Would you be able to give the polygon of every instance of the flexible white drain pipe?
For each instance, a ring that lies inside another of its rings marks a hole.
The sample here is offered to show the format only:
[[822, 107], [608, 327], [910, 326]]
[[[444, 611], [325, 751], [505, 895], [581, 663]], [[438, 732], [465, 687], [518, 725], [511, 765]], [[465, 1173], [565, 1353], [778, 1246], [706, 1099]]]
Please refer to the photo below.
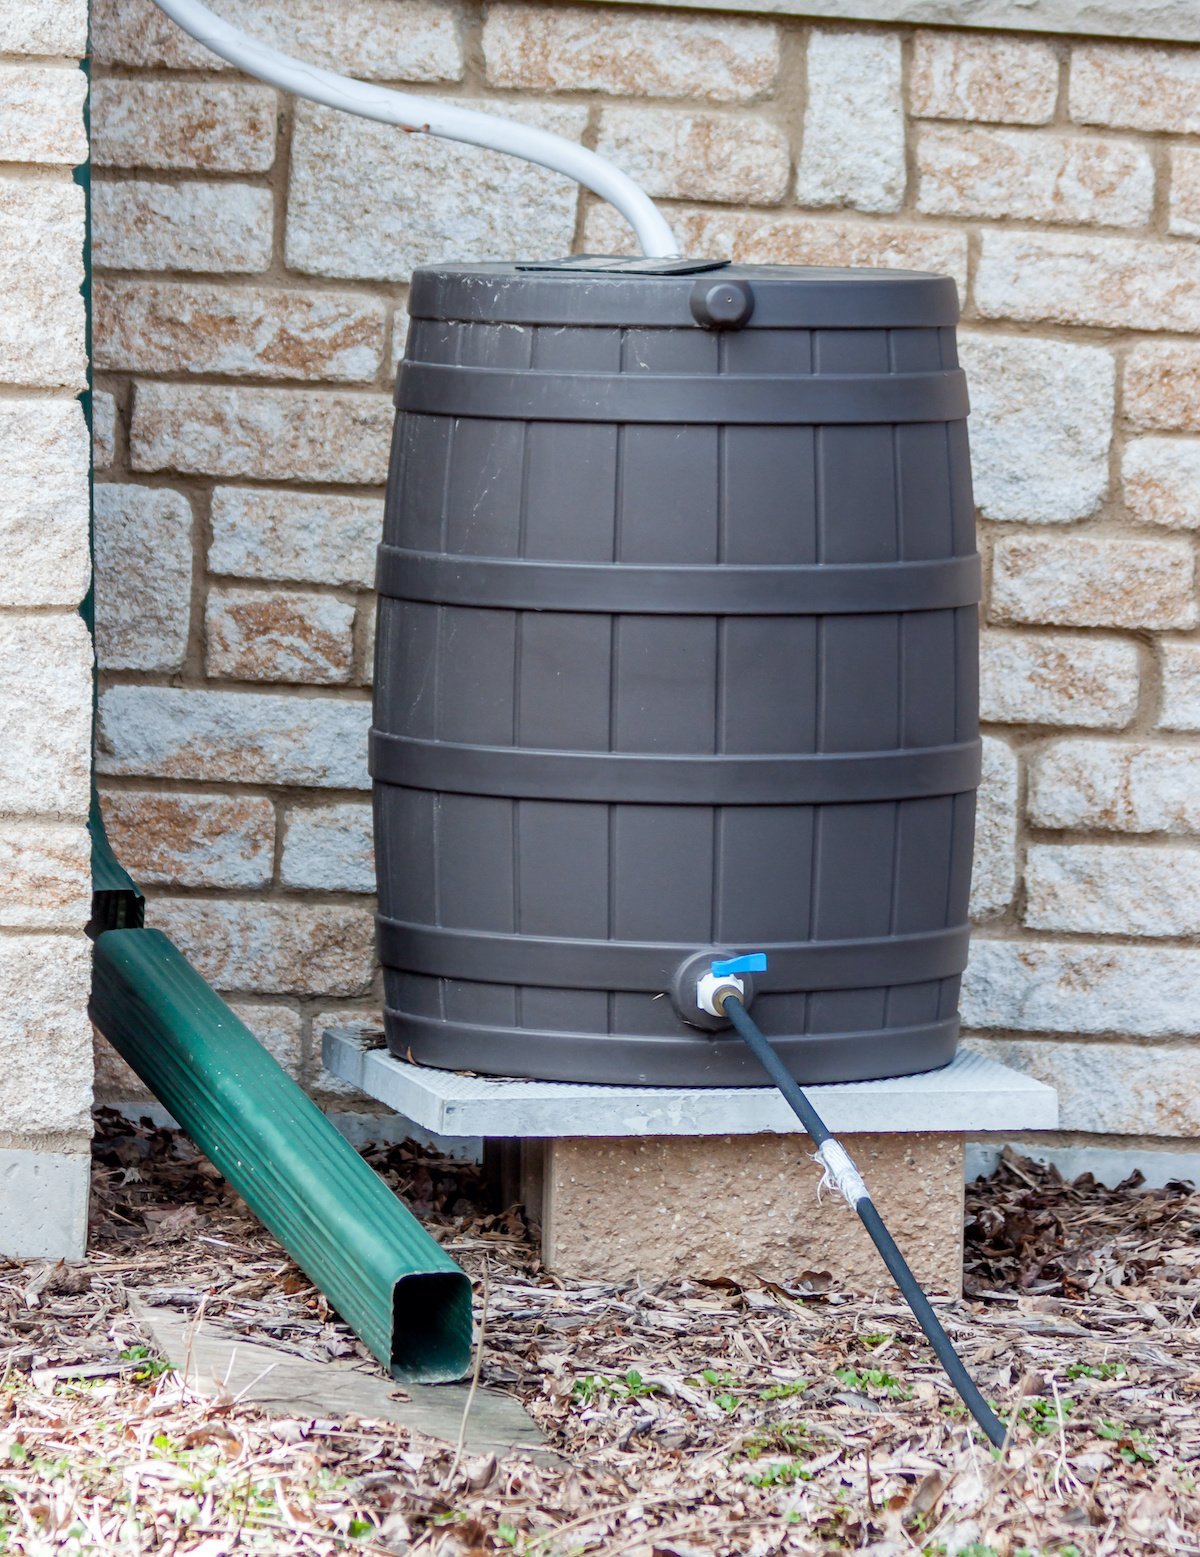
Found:
[[161, 10], [206, 48], [244, 71], [288, 92], [362, 117], [513, 155], [568, 176], [613, 205], [633, 227], [646, 257], [665, 258], [678, 255], [679, 248], [668, 224], [646, 193], [608, 160], [566, 138], [488, 114], [459, 107], [453, 100], [419, 96], [363, 82], [293, 58], [241, 32], [196, 0], [155, 0]]

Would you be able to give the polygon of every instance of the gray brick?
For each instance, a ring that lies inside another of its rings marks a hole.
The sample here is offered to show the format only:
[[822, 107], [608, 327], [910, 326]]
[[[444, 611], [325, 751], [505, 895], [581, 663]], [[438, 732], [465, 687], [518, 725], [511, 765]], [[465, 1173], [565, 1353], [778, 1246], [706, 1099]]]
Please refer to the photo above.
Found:
[[122, 685], [108, 688], [101, 696], [97, 764], [101, 772], [137, 776], [352, 789], [369, 789], [366, 756], [371, 704], [340, 694], [335, 698]]
[[135, 470], [337, 483], [381, 485], [386, 478], [394, 409], [389, 395], [140, 382], [136, 385], [131, 433], [131, 461]]
[[265, 270], [271, 262], [273, 231], [273, 197], [270, 190], [247, 184], [194, 181], [172, 184], [135, 180], [116, 182], [97, 180], [93, 183], [93, 257], [97, 266], [138, 270], [235, 273], [251, 273]]

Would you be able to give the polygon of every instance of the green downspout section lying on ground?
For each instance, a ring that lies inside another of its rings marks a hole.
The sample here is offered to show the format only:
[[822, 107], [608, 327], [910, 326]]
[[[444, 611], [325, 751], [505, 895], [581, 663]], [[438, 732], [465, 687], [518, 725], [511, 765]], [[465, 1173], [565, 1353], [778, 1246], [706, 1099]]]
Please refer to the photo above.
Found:
[[266, 1051], [164, 934], [151, 928], [103, 931], [95, 941], [92, 1017], [98, 1027], [389, 1371], [400, 1381], [437, 1382], [460, 1378], [468, 1369], [471, 1341], [471, 1288], [467, 1277]]
[[[108, 843], [93, 780], [89, 827], [92, 843], [94, 968], [91, 1016], [97, 1026], [396, 1380], [437, 1383], [461, 1378], [469, 1367], [472, 1333], [471, 1287], [467, 1277], [161, 932], [143, 929], [144, 898]], [[87, 201], [83, 293], [86, 312], [88, 387], [80, 398], [91, 431], [91, 313], [90, 168], [86, 163], [74, 173]], [[90, 589], [80, 612], [94, 631], [93, 595]]]

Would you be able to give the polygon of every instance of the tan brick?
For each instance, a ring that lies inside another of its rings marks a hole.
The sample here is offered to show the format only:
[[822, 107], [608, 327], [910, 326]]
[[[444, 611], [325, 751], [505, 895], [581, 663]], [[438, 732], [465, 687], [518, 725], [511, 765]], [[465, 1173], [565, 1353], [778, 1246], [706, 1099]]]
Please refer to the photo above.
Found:
[[0, 383], [79, 390], [86, 386], [84, 307], [80, 291], [83, 280], [84, 193], [65, 172], [32, 177], [0, 176]]
[[1170, 198], [1168, 218], [1168, 228], [1171, 233], [1191, 237], [1200, 236], [1200, 150], [1194, 147], [1172, 146], [1169, 153], [1170, 163]]
[[208, 899], [156, 898], [147, 905], [147, 924], [164, 931], [204, 977], [219, 990], [249, 993], [355, 997], [368, 992], [374, 971], [374, 937], [372, 916], [368, 908], [319, 906], [290, 901], [220, 901]]
[[62, 163], [71, 166], [86, 161], [88, 153], [82, 113], [88, 86], [83, 72], [73, 65], [0, 65], [0, 162]]
[[87, 49], [88, 15], [87, 0], [0, 0], [0, 53], [57, 56], [73, 60], [81, 58]]
[[769, 22], [646, 13], [621, 7], [559, 5], [542, 8], [509, 2], [489, 5], [482, 34], [487, 81], [494, 86], [527, 88], [538, 91], [589, 90], [616, 95], [744, 101], [769, 91], [774, 86], [780, 65], [779, 27]]
[[1010, 906], [1016, 889], [1016, 849], [1019, 771], [1016, 755], [1004, 740], [986, 736], [983, 741], [983, 765], [977, 803], [975, 847], [970, 904], [971, 917], [978, 922], [1001, 914]]
[[90, 1133], [92, 1032], [86, 1014], [91, 978], [91, 944], [80, 930], [74, 934], [26, 934], [0, 937], [0, 1131], [32, 1135], [66, 1132]]
[[116, 453], [116, 403], [113, 394], [102, 390], [94, 390], [92, 397], [92, 432], [93, 460], [96, 471], [106, 471], [114, 461]]
[[1059, 61], [1054, 49], [1048, 42], [990, 34], [919, 31], [914, 35], [909, 87], [911, 111], [915, 117], [1023, 124], [1046, 124], [1053, 118], [1058, 93]]
[[277, 98], [273, 90], [257, 84], [128, 80], [111, 78], [96, 81], [92, 90], [92, 156], [96, 166], [186, 169], [231, 173], [266, 172], [275, 159]]
[[0, 400], [0, 606], [76, 606], [85, 595], [90, 575], [87, 538], [89, 505], [87, 428], [82, 409], [74, 399], [21, 397]]
[[102, 806], [107, 835], [120, 861], [140, 885], [210, 888], [251, 888], [269, 885], [274, 865], [275, 811], [270, 799], [252, 796], [174, 794], [161, 791], [119, 790], [104, 792]]
[[1115, 360], [1105, 347], [1024, 336], [1000, 336], [967, 331], [959, 336], [959, 355], [968, 379], [972, 406], [971, 449], [976, 502], [986, 518], [1053, 523], [1086, 517], [1096, 510], [1107, 493], [1115, 393]]
[[652, 196], [747, 204], [778, 204], [787, 193], [790, 164], [787, 136], [781, 128], [764, 117], [743, 112], [735, 114], [691, 113], [680, 110], [618, 107], [602, 110], [597, 151], [613, 160]]
[[166, 488], [100, 484], [94, 489], [97, 659], [104, 669], [171, 671], [182, 668], [189, 637], [193, 547], [193, 514], [186, 496]]
[[297, 1012], [283, 1005], [235, 1001], [230, 1003], [230, 1009], [251, 1031], [260, 1043], [293, 1080], [300, 1081], [303, 1069], [303, 1020]]
[[1173, 730], [1190, 731], [1200, 730], [1200, 644], [1192, 642], [1168, 642], [1161, 645], [1162, 705], [1159, 720], [1160, 727]]
[[93, 1026], [93, 1086], [95, 1106], [114, 1106], [127, 1103], [150, 1103], [154, 1096], [133, 1070], [99, 1030]]
[[1066, 537], [1006, 536], [997, 541], [993, 557], [992, 618], [998, 622], [1144, 628], [1187, 627], [1196, 623], [1195, 558], [1191, 544], [1183, 539], [1152, 540], [1135, 537], [1094, 537], [1075, 534]]
[[370, 787], [366, 758], [371, 709], [370, 702], [353, 700], [344, 693], [335, 698], [130, 685], [110, 686], [100, 697], [97, 771], [116, 775], [364, 790]]
[[205, 616], [207, 671], [210, 677], [309, 684], [336, 684], [349, 682], [353, 666], [353, 642], [354, 606], [326, 594], [233, 588], [211, 590]]
[[1031, 762], [1028, 816], [1035, 825], [1054, 828], [1145, 833], [1200, 834], [1200, 748], [1148, 742], [1061, 740], [1041, 749]]
[[1200, 1033], [1200, 1005], [1194, 996], [1200, 976], [1200, 949], [1059, 942], [1040, 940], [1009, 941], [977, 937], [973, 941], [969, 966], [963, 981], [962, 1012], [964, 1026], [977, 1030], [1103, 1034], [1143, 1037], [1191, 1036]]
[[1133, 425], [1140, 428], [1200, 432], [1200, 343], [1144, 342], [1136, 344], [1127, 357], [1123, 383], [1125, 414]]
[[1071, 55], [1069, 105], [1070, 116], [1078, 122], [1144, 130], [1160, 130], [1188, 133], [1200, 133], [1200, 53], [1193, 49], [1150, 47], [1113, 43], [1076, 44]]
[[906, 183], [904, 118], [901, 75], [901, 40], [898, 34], [883, 32], [829, 32], [814, 29], [807, 45], [807, 96], [795, 191], [797, 202], [811, 207], [840, 206], [871, 212], [894, 212], [902, 202]]
[[1139, 694], [1139, 658], [1134, 643], [1079, 635], [999, 631], [991, 630], [981, 636], [980, 716], [987, 722], [1118, 729], [1126, 725], [1136, 711]]
[[1200, 529], [1200, 439], [1144, 437], [1130, 440], [1126, 445], [1122, 460], [1122, 479], [1126, 507], [1131, 517], [1140, 522], [1184, 529]]
[[271, 262], [273, 234], [273, 198], [270, 190], [246, 184], [194, 182], [168, 184], [135, 180], [113, 182], [96, 180], [93, 184], [93, 255], [96, 265], [110, 268], [198, 272], [251, 273], [265, 270]]
[[969, 1047], [1054, 1087], [1058, 1094], [1060, 1129], [1092, 1133], [1196, 1138], [1200, 1133], [1200, 1056], [1193, 1045], [1148, 1048], [1141, 1044], [1026, 1040], [993, 1038], [972, 1041]]
[[918, 209], [930, 214], [1134, 227], [1144, 225], [1151, 215], [1156, 171], [1148, 149], [1138, 143], [1078, 135], [1064, 136], [1033, 130], [926, 125], [917, 136]]
[[[464, 63], [460, 16], [437, 0], [341, 0], [333, 7], [324, 0], [220, 0], [212, 9], [256, 38], [312, 63], [365, 79], [418, 82], [461, 79]], [[97, 63], [223, 70], [231, 67], [173, 24], [150, 0], [94, 0], [92, 28]]]
[[211, 543], [207, 559], [210, 572], [245, 578], [318, 583], [370, 589], [374, 582], [376, 550], [382, 530], [383, 505], [380, 499], [253, 488], [217, 487], [211, 499]]
[[360, 630], [362, 637], [362, 648], [360, 658], [362, 685], [372, 686], [374, 681], [374, 666], [376, 643], [377, 615], [376, 603], [372, 600], [364, 602], [360, 608]]
[[138, 382], [135, 392], [131, 433], [131, 463], [139, 471], [167, 470], [222, 476], [378, 485], [385, 482], [394, 409], [388, 395]]
[[324, 1033], [331, 1028], [354, 1031], [363, 1035], [370, 1033], [374, 1039], [383, 1040], [381, 1018], [373, 1011], [344, 1005], [319, 1012], [312, 1017], [309, 1067], [311, 1078], [309, 1090], [324, 1109], [362, 1114], [375, 1110], [380, 1106], [354, 1086], [323, 1067], [321, 1054]]
[[[290, 166], [286, 247], [288, 266], [306, 273], [343, 278], [364, 277], [405, 281], [416, 266], [469, 256], [474, 260], [511, 258], [515, 246], [528, 258], [554, 258], [572, 249], [579, 190], [574, 183], [523, 160], [371, 122], [331, 109], [303, 102], [297, 105]], [[579, 105], [537, 104], [475, 98], [457, 100], [461, 106], [498, 113], [577, 142], [586, 127], [587, 110]]]
[[[968, 243], [965, 232], [881, 222], [850, 221], [824, 217], [711, 210], [683, 207], [671, 211], [672, 226], [684, 253], [735, 259], [744, 263], [872, 266], [940, 271], [951, 274], [965, 293]], [[595, 203], [587, 213], [584, 243], [591, 252], [634, 253], [637, 247], [629, 228], [610, 206]]]
[[1108, 327], [1189, 332], [1200, 330], [1200, 250], [1194, 245], [1125, 238], [1077, 235], [984, 231], [975, 291], [977, 309], [982, 316]]
[[[259, 1042], [294, 1080], [301, 1081], [303, 1067], [303, 1021], [299, 1013], [283, 1004], [230, 1000], [228, 1005], [233, 1014], [248, 1027]], [[150, 1102], [153, 1096], [132, 1070], [97, 1030], [95, 1034], [96, 1100], [98, 1104], [123, 1105]]]
[[387, 312], [385, 302], [354, 294], [156, 282], [97, 280], [95, 287], [95, 358], [98, 368], [117, 371], [214, 373], [282, 379], [352, 381], [373, 379], [382, 360]]
[[91, 843], [83, 819], [69, 823], [43, 822], [28, 820], [0, 821], [0, 926], [28, 929], [83, 929], [91, 915]]
[[1025, 872], [1026, 900], [1024, 922], [1032, 928], [1091, 934], [1149, 936], [1191, 936], [1200, 932], [1200, 849], [1176, 846], [1146, 847], [1112, 844], [1033, 844], [1028, 847]]
[[285, 887], [322, 891], [374, 892], [375, 888], [375, 866], [371, 806], [364, 803], [350, 803], [289, 808], [286, 815], [280, 879]]
[[58, 614], [20, 615], [0, 613], [0, 664], [5, 668], [0, 683], [0, 813], [80, 820], [87, 815], [92, 717], [92, 645], [82, 619], [72, 610]]

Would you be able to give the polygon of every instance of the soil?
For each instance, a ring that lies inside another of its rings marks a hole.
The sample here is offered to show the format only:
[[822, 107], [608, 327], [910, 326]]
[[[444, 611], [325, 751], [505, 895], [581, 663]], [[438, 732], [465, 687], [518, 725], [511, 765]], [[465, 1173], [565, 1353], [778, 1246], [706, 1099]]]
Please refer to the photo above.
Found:
[[289, 1353], [378, 1369], [352, 1333], [184, 1136], [102, 1110], [97, 1120], [92, 1241], [84, 1263], [0, 1263], [0, 1551], [9, 1554], [409, 1553], [445, 1557], [512, 1552], [528, 1557], [764, 1557], [773, 1553], [961, 1554], [965, 1557], [1091, 1557], [1200, 1552], [1200, 1199], [1188, 1184], [1148, 1190], [1137, 1176], [1113, 1190], [1012, 1155], [968, 1190], [966, 1297], [938, 1308], [974, 1377], [1012, 1430], [1004, 1452], [994, 1453], [969, 1421], [885, 1274], [871, 1296], [840, 1292], [819, 1275], [800, 1285], [575, 1283], [546, 1274], [520, 1210], [487, 1211], [480, 1170], [413, 1144], [368, 1149], [366, 1157], [475, 1279], [482, 1384], [517, 1395], [556, 1454], [472, 1455], [397, 1425], [348, 1418], [272, 1417], [226, 1391], [197, 1395], [156, 1355], [129, 1308], [130, 1296]]

